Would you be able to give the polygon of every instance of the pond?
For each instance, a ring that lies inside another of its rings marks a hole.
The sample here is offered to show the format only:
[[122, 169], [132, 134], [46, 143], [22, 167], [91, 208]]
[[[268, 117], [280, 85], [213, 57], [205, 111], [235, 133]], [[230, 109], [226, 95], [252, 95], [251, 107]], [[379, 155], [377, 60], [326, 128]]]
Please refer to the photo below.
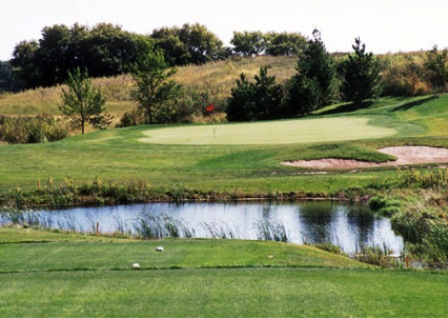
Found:
[[[399, 253], [403, 247], [402, 238], [394, 233], [389, 220], [376, 215], [364, 205], [347, 205], [329, 202], [302, 202], [286, 203], [256, 202], [254, 203], [186, 203], [182, 204], [164, 203], [78, 208], [64, 210], [29, 212], [24, 214], [21, 221], [33, 224], [39, 224], [46, 227], [83, 232], [95, 232], [98, 221], [100, 233], [112, 233], [117, 232], [142, 235], [149, 238], [176, 237], [255, 239], [285, 241], [298, 244], [331, 243], [338, 246], [347, 253], [359, 251], [361, 246], [376, 246]], [[0, 223], [11, 222], [11, 216], [6, 213], [0, 216]]]

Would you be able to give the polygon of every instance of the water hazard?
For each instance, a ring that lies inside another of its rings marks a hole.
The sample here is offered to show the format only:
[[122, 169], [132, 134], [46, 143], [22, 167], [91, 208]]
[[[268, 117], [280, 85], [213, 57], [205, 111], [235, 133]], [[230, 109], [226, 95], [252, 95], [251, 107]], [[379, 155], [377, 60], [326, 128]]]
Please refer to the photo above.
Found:
[[[356, 252], [362, 246], [377, 246], [397, 252], [402, 251], [403, 239], [392, 231], [390, 221], [376, 215], [365, 206], [357, 205], [344, 205], [326, 202], [275, 203], [258, 202], [256, 203], [187, 203], [183, 204], [159, 203], [102, 207], [77, 208], [64, 210], [31, 212], [22, 217], [24, 222], [65, 230], [73, 230], [86, 233], [95, 232], [97, 221], [101, 233], [118, 232], [141, 235], [154, 238], [168, 237], [221, 238], [277, 240], [301, 244], [332, 243], [348, 253]], [[4, 214], [0, 219], [1, 224], [10, 222], [10, 216]]]

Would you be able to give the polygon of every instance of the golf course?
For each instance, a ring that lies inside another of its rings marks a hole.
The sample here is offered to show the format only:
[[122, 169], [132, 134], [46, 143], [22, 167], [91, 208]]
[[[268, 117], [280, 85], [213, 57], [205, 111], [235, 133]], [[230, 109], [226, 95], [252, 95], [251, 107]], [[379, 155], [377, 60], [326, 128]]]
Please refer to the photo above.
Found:
[[[444, 272], [401, 270], [385, 270], [311, 247], [274, 242], [227, 240], [193, 240], [171, 239], [160, 241], [148, 241], [90, 236], [24, 229], [0, 228], [0, 279], [2, 286], [0, 293], [0, 314], [4, 317], [18, 316], [22, 317], [101, 316], [109, 317], [188, 316], [301, 316], [401, 316], [418, 317], [425, 316], [442, 317], [447, 311], [448, 275]], [[164, 246], [164, 252], [154, 251], [159, 244]]]
[[[447, 313], [448, 277], [445, 271], [383, 269], [312, 247], [279, 242], [196, 239], [171, 239], [142, 241], [130, 236], [102, 236], [11, 226], [0, 228], [0, 316], [41, 317], [81, 316], [132, 317], [165, 316], [327, 316], [338, 317], [353, 316], [442, 317]], [[156, 125], [107, 130], [76, 136], [52, 143], [1, 146], [0, 189], [3, 201], [28, 206], [47, 204], [123, 203], [156, 200], [236, 200], [248, 198], [328, 198], [353, 199], [366, 194], [402, 193], [399, 181], [400, 170], [393, 166], [355, 170], [327, 170], [320, 174], [313, 174], [314, 169], [282, 165], [286, 161], [334, 158], [374, 162], [394, 161], [394, 156], [379, 152], [379, 148], [391, 146], [448, 146], [446, 127], [448, 95], [406, 99], [382, 99], [367, 108], [345, 112], [345, 104], [331, 106], [310, 118], [252, 123], [192, 125]], [[440, 169], [429, 162], [417, 169]], [[156, 246], [164, 246], [164, 252], [155, 252]]]
[[[267, 62], [273, 65], [272, 72], [284, 81], [293, 75], [295, 58], [260, 57], [253, 59], [219, 61], [205, 66], [190, 65], [181, 68], [176, 78], [193, 90], [191, 105], [197, 108], [190, 123], [113, 126], [133, 110], [136, 104], [129, 99], [132, 84], [127, 76], [95, 79], [95, 85], [102, 88], [110, 99], [106, 105], [116, 121], [103, 131], [87, 126], [85, 135], [74, 129], [56, 141], [22, 144], [0, 143], [0, 200], [2, 207], [0, 218], [0, 317], [6, 317], [275, 317], [303, 316], [348, 317], [445, 317], [448, 312], [448, 275], [446, 271], [448, 238], [446, 205], [448, 129], [448, 94], [438, 94], [409, 97], [383, 97], [360, 104], [343, 102], [321, 107], [304, 117], [290, 119], [226, 122], [223, 106], [206, 103], [206, 96], [222, 100], [228, 97], [241, 69], [252, 76]], [[293, 202], [297, 200], [316, 200], [366, 205], [379, 217], [388, 218], [391, 230], [404, 241], [405, 250], [396, 252], [402, 260], [392, 260], [388, 246], [370, 246], [349, 255], [329, 242], [302, 245], [292, 244], [285, 235], [269, 240], [228, 239], [233, 235], [215, 235], [220, 238], [193, 238], [192, 234], [181, 236], [169, 218], [159, 217], [173, 236], [160, 238], [149, 224], [140, 220], [141, 231], [130, 233], [122, 229], [107, 233], [93, 229], [82, 233], [40, 223], [29, 211], [75, 207], [127, 205], [137, 203], [239, 203], [256, 200], [267, 202]], [[12, 136], [23, 134], [13, 121], [23, 119], [23, 127], [34, 119], [41, 133], [47, 125], [54, 124], [53, 133], [64, 124], [58, 112], [60, 86], [1, 95], [0, 108], [3, 132], [13, 131]], [[418, 265], [407, 269], [406, 256]], [[37, 116], [28, 122], [26, 116]]]

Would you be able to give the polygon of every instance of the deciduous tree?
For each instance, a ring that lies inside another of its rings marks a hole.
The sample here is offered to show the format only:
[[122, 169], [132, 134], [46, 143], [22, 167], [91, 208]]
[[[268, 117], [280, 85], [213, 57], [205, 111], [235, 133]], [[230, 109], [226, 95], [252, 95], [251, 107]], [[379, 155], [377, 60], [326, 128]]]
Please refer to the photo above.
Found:
[[68, 72], [68, 78], [66, 82], [69, 90], [63, 89], [61, 94], [62, 102], [59, 109], [62, 114], [70, 118], [73, 122], [81, 127], [82, 135], [85, 131], [85, 124], [89, 123], [98, 128], [102, 128], [110, 122], [112, 118], [111, 116], [105, 114], [105, 99], [100, 91], [92, 86], [91, 80], [88, 76], [87, 71], [81, 71], [80, 68], [76, 68], [74, 72]]
[[266, 43], [264, 35], [260, 31], [252, 32], [245, 31], [243, 32], [233, 32], [233, 37], [230, 42], [233, 46], [233, 52], [240, 55], [248, 57], [249, 56], [256, 56], [261, 54], [266, 51]]
[[299, 33], [291, 33], [283, 32], [281, 33], [271, 32], [264, 35], [266, 43], [266, 54], [274, 56], [290, 56], [299, 55], [305, 47], [307, 42], [305, 37]]
[[133, 92], [132, 96], [137, 102], [139, 107], [145, 111], [149, 124], [153, 124], [154, 113], [163, 103], [176, 97], [181, 86], [175, 82], [172, 77], [176, 72], [175, 68], [170, 68], [165, 61], [163, 53], [161, 50], [155, 50], [138, 57], [136, 62], [131, 68], [131, 73], [137, 87]]
[[426, 72], [427, 77], [432, 87], [436, 89], [440, 89], [444, 93], [448, 82], [448, 48], [441, 51], [438, 50], [437, 46], [434, 46], [432, 50], [426, 53], [426, 58], [424, 63], [424, 67]]

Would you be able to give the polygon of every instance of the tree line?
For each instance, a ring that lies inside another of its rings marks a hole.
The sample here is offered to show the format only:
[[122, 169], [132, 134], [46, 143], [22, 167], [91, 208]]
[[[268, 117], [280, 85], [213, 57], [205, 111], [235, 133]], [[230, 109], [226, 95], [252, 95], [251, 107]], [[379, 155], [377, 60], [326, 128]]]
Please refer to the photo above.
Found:
[[254, 77], [254, 81], [250, 82], [245, 74], [241, 74], [234, 87], [228, 100], [227, 115], [229, 121], [245, 121], [303, 117], [322, 107], [341, 99], [352, 102], [357, 105], [361, 105], [364, 101], [378, 97], [380, 90], [381, 80], [379, 63], [372, 54], [365, 51], [365, 44], [358, 38], [353, 46], [354, 52], [338, 64], [338, 68], [332, 56], [327, 51], [318, 30], [314, 30], [313, 39], [309, 39], [297, 63], [296, 72], [284, 85], [277, 83], [274, 76], [268, 76], [268, 67], [260, 68], [260, 74]]
[[90, 76], [95, 77], [115, 76], [129, 71], [129, 66], [136, 62], [137, 56], [146, 54], [153, 49], [162, 49], [167, 65], [178, 66], [192, 64], [203, 64], [208, 62], [226, 59], [233, 55], [249, 56], [262, 54], [277, 56], [281, 55], [288, 56], [299, 54], [306, 42], [305, 37], [298, 33], [281, 33], [271, 32], [264, 34], [260, 32], [235, 32], [231, 41], [233, 48], [225, 47], [220, 39], [203, 25], [199, 24], [185, 24], [181, 27], [165, 27], [156, 29], [149, 35], [142, 35], [125, 31], [120, 26], [106, 23], [101, 23], [91, 28], [76, 23], [71, 27], [64, 25], [45, 26], [41, 32], [42, 36], [39, 40], [22, 41], [15, 46], [13, 53], [13, 57], [10, 61], [0, 62], [0, 91], [15, 91], [22, 89], [51, 86], [62, 83], [67, 79], [68, 71], [73, 71], [78, 67], [82, 69], [88, 69]]
[[[423, 62], [417, 62], [412, 55], [405, 55], [400, 62], [376, 56], [366, 50], [366, 46], [359, 38], [355, 39], [352, 53], [335, 57], [327, 51], [319, 30], [314, 30], [312, 38], [304, 38], [299, 34], [247, 32], [234, 32], [233, 49], [224, 48], [221, 41], [200, 24], [154, 30], [150, 37], [122, 31], [121, 27], [108, 24], [100, 24], [91, 29], [76, 24], [71, 28], [61, 25], [44, 28], [42, 40], [18, 43], [14, 52], [14, 58], [9, 62], [0, 62], [0, 85], [14, 87], [21, 84], [7, 80], [8, 76], [17, 76], [24, 87], [49, 86], [65, 82], [70, 90], [62, 90], [60, 111], [84, 132], [86, 122], [98, 128], [105, 128], [112, 119], [105, 112], [105, 99], [99, 90], [92, 88], [90, 77], [109, 76], [130, 73], [136, 85], [130, 97], [138, 104], [136, 110], [125, 114], [120, 122], [119, 126], [160, 123], [185, 122], [194, 114], [200, 113], [205, 118], [214, 113], [216, 102], [225, 105], [220, 111], [225, 112], [228, 121], [246, 121], [304, 117], [318, 109], [337, 101], [348, 101], [359, 107], [383, 94], [390, 95], [416, 95], [430, 92], [445, 92], [448, 81], [448, 49], [440, 50], [436, 47], [424, 54]], [[261, 67], [259, 74], [251, 80], [243, 73], [235, 82], [230, 95], [225, 101], [211, 101], [207, 95], [200, 92], [192, 92], [175, 82], [172, 78], [176, 71], [173, 65], [198, 64], [226, 58], [232, 54], [246, 57], [264, 54], [297, 56], [296, 74], [284, 83], [277, 83], [276, 77], [268, 75], [269, 66]], [[43, 130], [33, 130], [23, 139], [42, 140], [32, 136]], [[48, 140], [57, 138], [44, 136]], [[63, 136], [58, 130], [56, 136]], [[31, 121], [29, 127], [34, 127]]]
[[263, 67], [251, 82], [244, 73], [240, 75], [231, 91], [231, 95], [228, 99], [226, 112], [228, 121], [247, 121], [304, 117], [327, 105], [340, 101], [351, 102], [353, 106], [358, 108], [366, 105], [382, 95], [391, 95], [410, 96], [428, 93], [445, 92], [448, 84], [448, 49], [440, 51], [436, 47], [425, 53], [424, 60], [421, 64], [417, 64], [411, 55], [404, 55], [404, 62], [392, 64], [388, 59], [382, 59], [377, 57], [371, 52], [366, 51], [366, 45], [357, 37], [353, 46], [353, 52], [341, 58], [335, 59], [326, 49], [318, 30], [314, 30], [312, 39], [308, 39], [302, 51], [299, 55], [296, 67], [296, 74], [284, 83], [277, 83], [276, 78], [268, 75], [268, 67]]

